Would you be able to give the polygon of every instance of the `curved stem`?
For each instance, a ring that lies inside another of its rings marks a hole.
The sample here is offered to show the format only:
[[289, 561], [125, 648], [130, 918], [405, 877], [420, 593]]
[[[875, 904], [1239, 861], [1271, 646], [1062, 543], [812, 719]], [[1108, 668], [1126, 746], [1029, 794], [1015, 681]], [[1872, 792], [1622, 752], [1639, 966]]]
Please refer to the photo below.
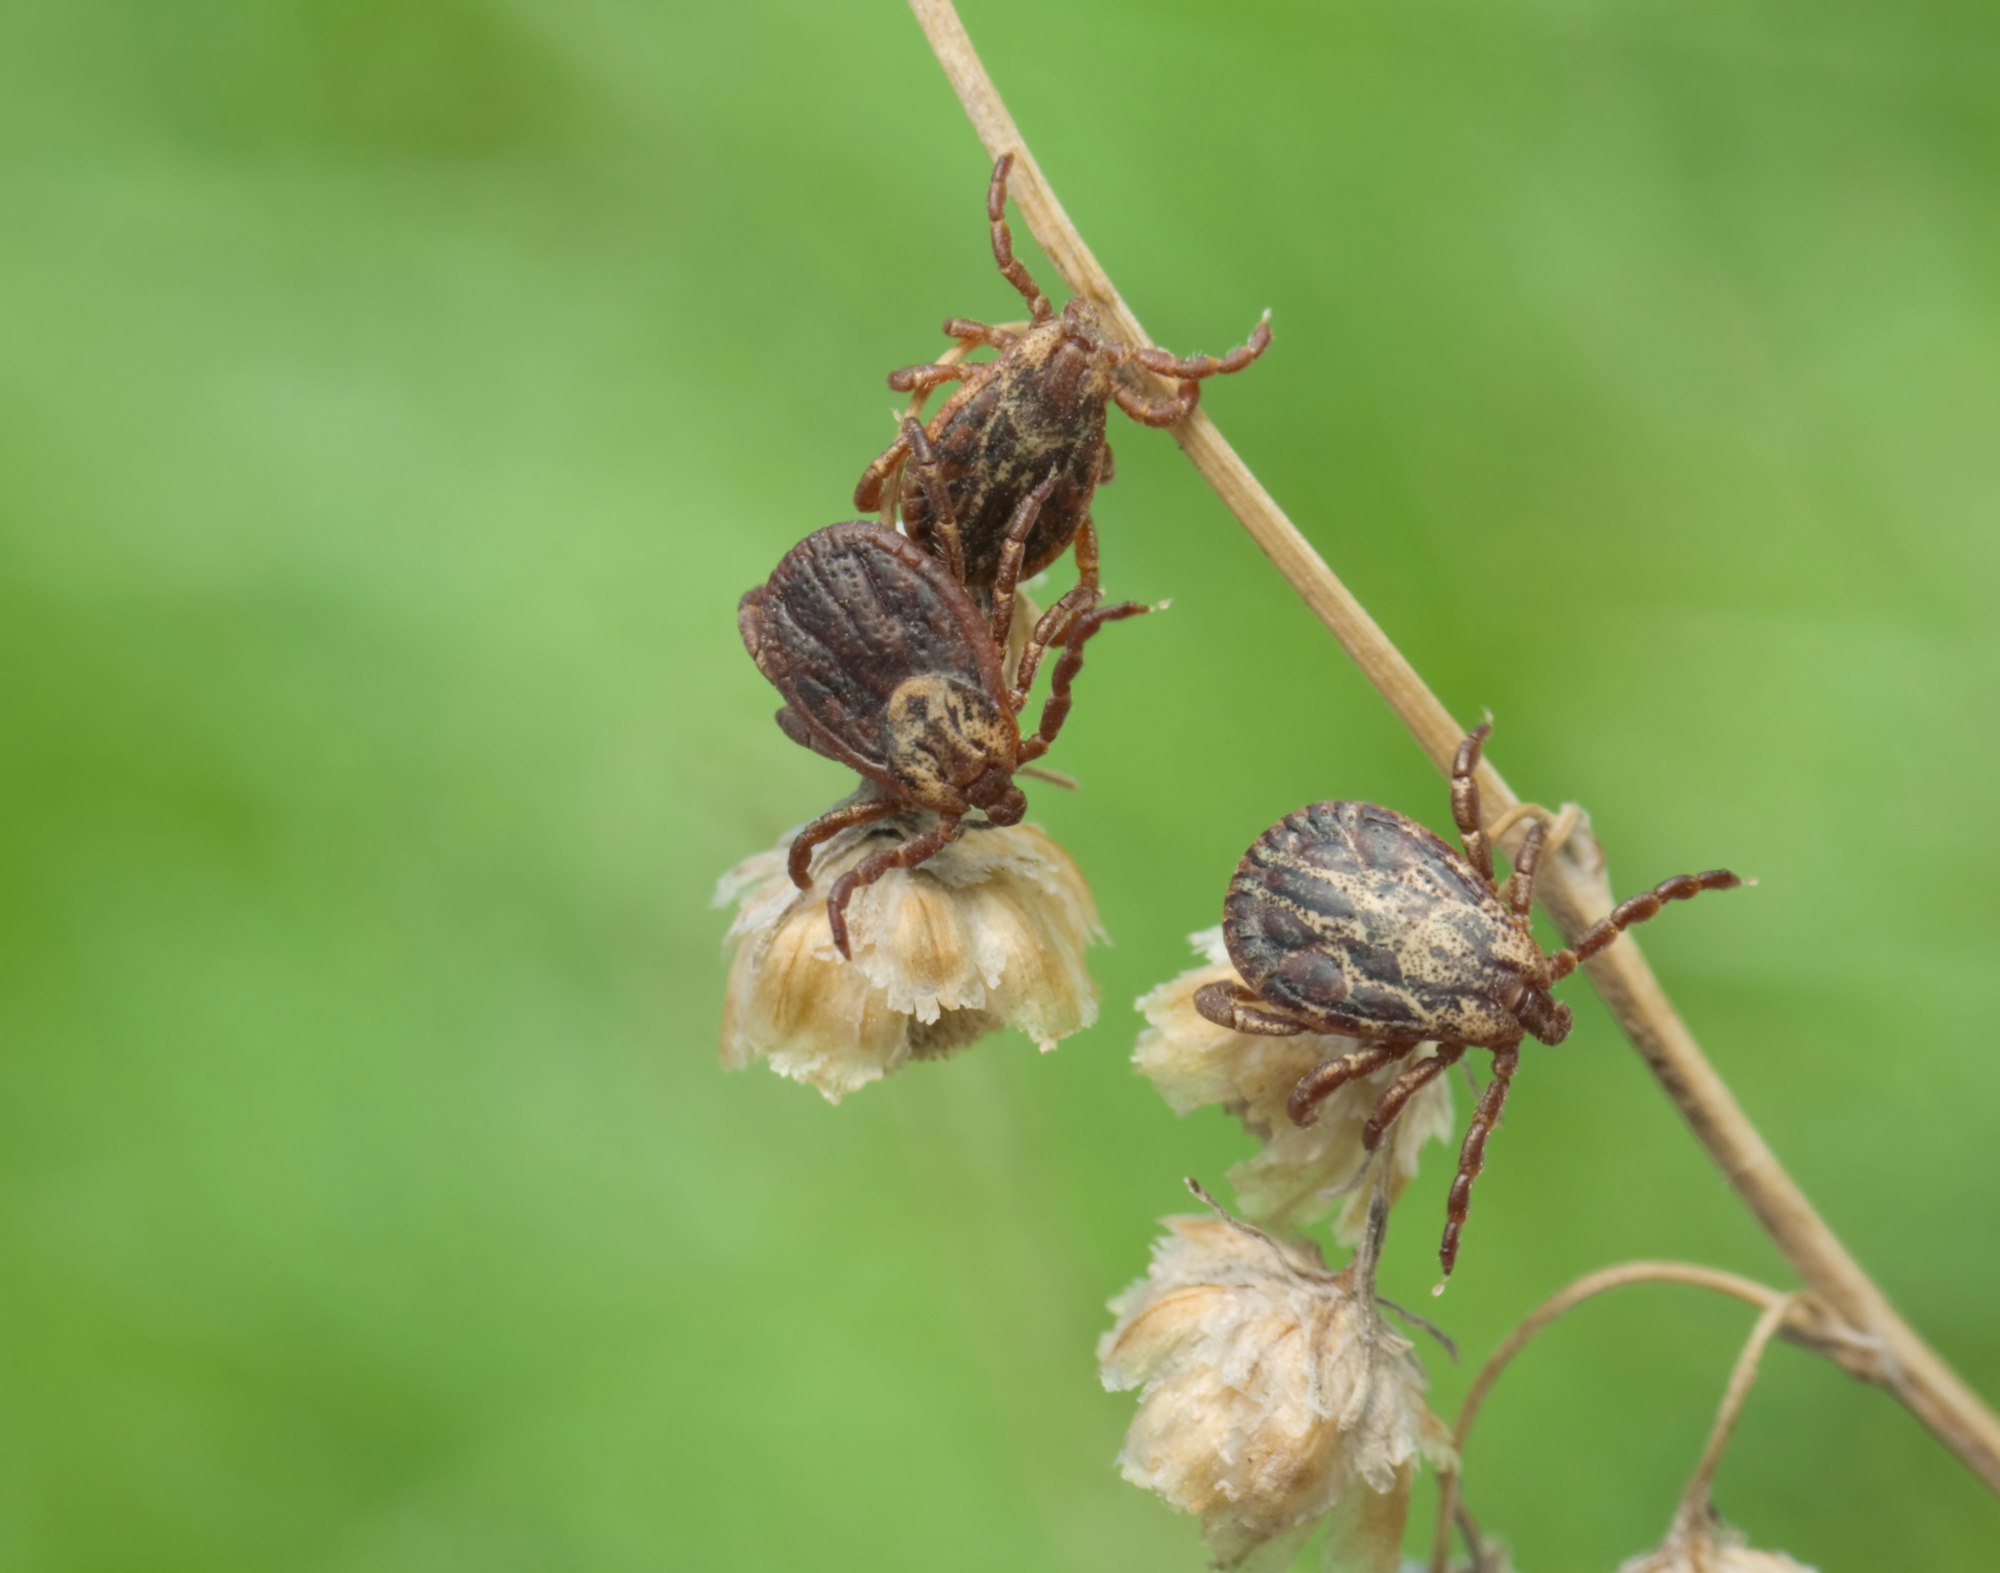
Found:
[[[1494, 1351], [1468, 1388], [1454, 1433], [1454, 1447], [1462, 1463], [1470, 1429], [1500, 1374], [1538, 1334], [1569, 1311], [1599, 1295], [1636, 1284], [1669, 1283], [1706, 1289], [1761, 1307], [1772, 1329], [1752, 1339], [1758, 1351], [1774, 1332], [1846, 1364], [1858, 1352], [1867, 1352], [1850, 1330], [1827, 1327], [1813, 1318], [1809, 1299], [1796, 1293], [1785, 1293], [1736, 1274], [1695, 1264], [1638, 1260], [1600, 1270], [1575, 1281], [1537, 1306]], [[1451, 1525], [1459, 1506], [1459, 1472], [1442, 1476], [1432, 1563], [1433, 1573], [1443, 1573], [1448, 1563]]]
[[1756, 1377], [1765, 1348], [1791, 1312], [1796, 1296], [1787, 1294], [1767, 1307], [1757, 1322], [1731, 1374], [1714, 1427], [1684, 1493], [1677, 1514], [1678, 1521], [1687, 1526], [1705, 1526], [1709, 1517], [1710, 1495], [1714, 1477]]
[[[1619, 1024], [1725, 1177], [1802, 1280], [1833, 1313], [1880, 1341], [1880, 1356], [1865, 1375], [1897, 1398], [1994, 1491], [2000, 1491], [2000, 1421], [1901, 1317], [1812, 1207], [1707, 1060], [1648, 967], [1641, 949], [1629, 936], [1585, 965]], [[1172, 429], [1183, 450], [1267, 556], [1377, 688], [1440, 770], [1447, 772], [1463, 731], [1404, 656], [1262, 487], [1204, 411], [1198, 409]], [[1151, 342], [1055, 197], [974, 50], [949, 0], [910, 0], [913, 11], [989, 155], [1015, 151], [1010, 191], [1038, 243], [1072, 289], [1093, 299], [1116, 330], [1133, 343]], [[1537, 892], [1557, 927], [1572, 941], [1612, 907], [1595, 842], [1580, 829], [1542, 868]], [[1485, 812], [1498, 819], [1519, 801], [1489, 762], [1480, 767]]]

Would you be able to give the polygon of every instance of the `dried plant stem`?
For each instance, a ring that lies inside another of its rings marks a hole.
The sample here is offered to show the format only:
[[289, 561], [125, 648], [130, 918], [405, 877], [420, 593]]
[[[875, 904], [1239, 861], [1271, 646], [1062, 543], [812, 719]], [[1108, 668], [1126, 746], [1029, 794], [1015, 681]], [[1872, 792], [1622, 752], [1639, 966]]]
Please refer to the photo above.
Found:
[[[1764, 1314], [1752, 1343], [1758, 1350], [1774, 1334], [1825, 1355], [1858, 1374], [1865, 1374], [1873, 1353], [1872, 1344], [1848, 1330], [1829, 1323], [1809, 1294], [1785, 1293], [1736, 1274], [1696, 1264], [1638, 1260], [1603, 1269], [1576, 1280], [1537, 1306], [1503, 1341], [1470, 1383], [1455, 1430], [1454, 1445], [1462, 1462], [1470, 1430], [1498, 1377], [1531, 1341], [1556, 1320], [1587, 1301], [1612, 1290], [1640, 1284], [1675, 1284], [1711, 1290], [1760, 1307]], [[1456, 1472], [1442, 1479], [1433, 1554], [1433, 1573], [1442, 1573], [1448, 1560], [1450, 1527], [1459, 1508], [1459, 1480]], [[1733, 1428], [1731, 1405], [1726, 1397], [1723, 1412]], [[1719, 1422], [1718, 1431], [1725, 1442], [1728, 1432]]]
[[1769, 1306], [1759, 1318], [1731, 1374], [1712, 1432], [1684, 1493], [1677, 1514], [1677, 1522], [1693, 1531], [1704, 1528], [1710, 1516], [1710, 1499], [1713, 1482], [1723, 1454], [1731, 1438], [1757, 1374], [1765, 1348], [1789, 1314], [1796, 1296], [1784, 1296]]
[[[1901, 1317], [1832, 1232], [1776, 1158], [1682, 1024], [1631, 936], [1585, 964], [1603, 999], [1705, 1148], [1806, 1286], [1840, 1319], [1878, 1341], [1880, 1354], [1865, 1375], [1896, 1396], [1992, 1489], [2000, 1492], [2000, 1421]], [[1447, 770], [1463, 730], [1376, 623], [1266, 492], [1202, 410], [1174, 428], [1183, 449], [1250, 535], [1377, 688], [1441, 771]], [[1010, 191], [1036, 239], [1072, 290], [1095, 300], [1117, 330], [1133, 342], [1151, 341], [1056, 199], [969, 40], [950, 0], [911, 0], [912, 9], [989, 155], [1015, 151]], [[1558, 856], [1544, 861], [1537, 891], [1555, 924], [1571, 941], [1612, 906], [1593, 840], [1579, 830]], [[1482, 765], [1481, 782], [1486, 813], [1497, 820], [1519, 802], [1490, 764]]]

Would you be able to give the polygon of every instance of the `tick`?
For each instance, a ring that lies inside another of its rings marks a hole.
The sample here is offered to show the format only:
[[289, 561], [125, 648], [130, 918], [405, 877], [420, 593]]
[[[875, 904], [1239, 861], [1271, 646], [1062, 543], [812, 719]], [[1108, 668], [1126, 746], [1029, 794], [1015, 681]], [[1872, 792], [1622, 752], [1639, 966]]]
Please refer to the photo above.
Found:
[[[960, 540], [956, 546], [944, 538], [938, 513], [927, 493], [903, 488], [901, 511], [905, 533], [941, 558], [953, 558], [976, 601], [988, 603], [1012, 520], [1022, 500], [1047, 477], [1054, 485], [1024, 546], [1021, 575], [1038, 574], [1076, 541], [1080, 583], [1045, 614], [1044, 627], [1052, 631], [1096, 600], [1097, 544], [1089, 510], [1095, 488], [1112, 477], [1112, 455], [1105, 438], [1107, 403], [1112, 402], [1145, 426], [1170, 427], [1197, 407], [1201, 378], [1239, 371], [1263, 354], [1270, 341], [1268, 312], [1247, 343], [1221, 357], [1178, 357], [1155, 347], [1127, 345], [1108, 337], [1092, 302], [1073, 297], [1058, 314], [1013, 251], [1004, 198], [1013, 154], [996, 160], [986, 202], [993, 252], [1000, 272], [1027, 300], [1033, 322], [1022, 332], [958, 318], [947, 319], [943, 332], [968, 347], [988, 346], [998, 353], [991, 362], [914, 365], [889, 374], [890, 388], [924, 393], [953, 380], [964, 383], [921, 429], [934, 447]], [[887, 485], [912, 456], [914, 421], [907, 421], [897, 439], [867, 468], [856, 489], [855, 506], [870, 513], [880, 509]], [[1138, 392], [1118, 375], [1129, 364], [1180, 381], [1177, 394], [1154, 398]]]
[[1091, 609], [1067, 622], [1037, 732], [1024, 738], [1018, 721], [1046, 643], [1031, 637], [1010, 686], [1002, 665], [1022, 547], [1053, 487], [1047, 478], [1020, 500], [1002, 546], [990, 609], [982, 609], [944, 563], [895, 531], [869, 521], [834, 524], [810, 534], [783, 558], [766, 583], [744, 594], [738, 624], [749, 654], [786, 701], [775, 719], [792, 740], [859, 773], [863, 787], [800, 831], [789, 848], [789, 876], [801, 890], [809, 889], [812, 850], [841, 830], [919, 808], [936, 817], [930, 829], [874, 852], [835, 882], [826, 904], [834, 942], [844, 958], [852, 955], [845, 911], [854, 892], [896, 868], [913, 868], [961, 835], [968, 814], [981, 809], [986, 825], [1014, 825], [1025, 815], [1025, 797], [1012, 778], [1049, 749], [1068, 715], [1085, 641], [1106, 624], [1152, 610], [1136, 602]]
[[1436, 1053], [1408, 1068], [1384, 1094], [1364, 1127], [1363, 1144], [1372, 1151], [1413, 1094], [1475, 1047], [1491, 1050], [1493, 1074], [1471, 1118], [1449, 1199], [1440, 1259], [1449, 1277], [1488, 1136], [1498, 1122], [1526, 1035], [1553, 1046], [1570, 1034], [1573, 1014], [1548, 991], [1630, 926], [1655, 916], [1665, 903], [1744, 883], [1726, 869], [1678, 876], [1620, 904], [1567, 948], [1545, 955], [1532, 936], [1528, 916], [1546, 826], [1531, 823], [1505, 887], [1496, 879], [1491, 844], [1481, 826], [1476, 770], [1490, 721], [1467, 735], [1456, 754], [1451, 780], [1452, 809], [1463, 852], [1391, 808], [1350, 801], [1320, 802], [1290, 813], [1254, 841], [1239, 865], [1226, 896], [1223, 933], [1240, 980], [1205, 985], [1194, 1001], [1203, 1017], [1236, 1031], [1281, 1036], [1311, 1031], [1358, 1039], [1360, 1048], [1324, 1060], [1296, 1083], [1287, 1104], [1295, 1124], [1310, 1125], [1318, 1103], [1348, 1081], [1409, 1056], [1424, 1041], [1437, 1043]]

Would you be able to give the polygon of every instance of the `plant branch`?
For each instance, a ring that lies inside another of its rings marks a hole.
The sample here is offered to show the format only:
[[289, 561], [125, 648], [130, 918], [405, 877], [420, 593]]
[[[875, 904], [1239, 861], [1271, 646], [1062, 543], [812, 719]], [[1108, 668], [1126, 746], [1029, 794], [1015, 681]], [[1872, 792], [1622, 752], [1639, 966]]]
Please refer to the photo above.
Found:
[[[1586, 964], [1585, 968], [1626, 1034], [1728, 1181], [1806, 1286], [1840, 1319], [1880, 1342], [1869, 1378], [1895, 1395], [1991, 1488], [2000, 1492], [2000, 1421], [1896, 1312], [1786, 1173], [1676, 1013], [1630, 935]], [[1377, 688], [1440, 770], [1447, 771], [1463, 730], [1379, 626], [1272, 499], [1202, 409], [1173, 428], [1182, 449], [1267, 556]], [[1033, 235], [1072, 289], [1094, 300], [1120, 333], [1136, 344], [1151, 341], [1062, 208], [974, 50], [950, 0], [911, 0], [912, 9], [990, 157], [1015, 151], [1010, 190]], [[1537, 891], [1556, 926], [1572, 941], [1612, 905], [1593, 839], [1580, 831], [1542, 869]], [[1496, 820], [1520, 802], [1489, 762], [1480, 776], [1486, 814]]]

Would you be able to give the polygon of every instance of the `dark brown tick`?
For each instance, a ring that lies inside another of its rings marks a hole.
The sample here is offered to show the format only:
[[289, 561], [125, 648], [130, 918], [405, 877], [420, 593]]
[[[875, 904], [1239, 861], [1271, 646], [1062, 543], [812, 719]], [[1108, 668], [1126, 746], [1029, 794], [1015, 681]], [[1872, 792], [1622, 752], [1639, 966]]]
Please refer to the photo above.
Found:
[[1023, 543], [1051, 489], [1047, 480], [1020, 500], [1001, 554], [990, 611], [981, 609], [943, 563], [909, 540], [874, 522], [840, 523], [813, 532], [783, 557], [766, 584], [746, 592], [739, 606], [739, 629], [753, 660], [786, 700], [776, 720], [792, 740], [861, 774], [864, 786], [800, 831], [790, 846], [789, 874], [799, 889], [810, 889], [810, 860], [815, 847], [842, 829], [890, 817], [912, 806], [937, 816], [932, 829], [874, 852], [836, 882], [827, 901], [833, 938], [843, 956], [851, 955], [845, 910], [854, 892], [895, 868], [910, 868], [933, 856], [962, 833], [964, 817], [977, 808], [991, 825], [1016, 825], [1027, 805], [1012, 776], [1048, 750], [1068, 714], [1085, 641], [1105, 624], [1151, 610], [1137, 602], [1090, 609], [1063, 627], [1050, 691], [1036, 733], [1023, 738], [1018, 719], [1046, 644], [1030, 639], [1011, 685], [1004, 678], [1004, 650]]
[[[1107, 402], [1113, 402], [1141, 424], [1165, 428], [1185, 417], [1198, 403], [1201, 378], [1241, 370], [1263, 353], [1270, 341], [1268, 322], [1260, 322], [1249, 342], [1221, 357], [1178, 358], [1159, 348], [1126, 345], [1107, 336], [1092, 303], [1073, 297], [1058, 315], [1014, 252], [1003, 208], [1012, 153], [996, 160], [986, 201], [993, 251], [999, 270], [1029, 303], [1032, 323], [1020, 333], [956, 317], [946, 321], [943, 332], [968, 347], [991, 346], [998, 356], [990, 362], [914, 365], [891, 373], [888, 385], [899, 392], [926, 391], [960, 378], [965, 383], [920, 429], [914, 419], [865, 472], [855, 491], [856, 507], [871, 512], [881, 508], [886, 485], [909, 458], [920, 435], [930, 440], [958, 527], [958, 541], [949, 540], [930, 496], [904, 488], [901, 514], [907, 535], [953, 566], [983, 606], [990, 598], [1011, 519], [1023, 498], [1047, 478], [1054, 484], [1024, 548], [1023, 577], [1039, 573], [1076, 540], [1080, 583], [1045, 614], [1042, 626], [1052, 634], [1097, 597], [1097, 544], [1088, 509], [1096, 485], [1111, 478], [1112, 456], [1105, 439]], [[1119, 379], [1120, 369], [1132, 364], [1180, 382], [1177, 395], [1150, 399]]]
[[1427, 1040], [1437, 1051], [1405, 1071], [1380, 1099], [1363, 1132], [1371, 1151], [1414, 1093], [1475, 1047], [1492, 1050], [1493, 1072], [1464, 1138], [1440, 1254], [1448, 1278], [1488, 1136], [1498, 1122], [1525, 1035], [1553, 1045], [1569, 1035], [1573, 1015], [1548, 990], [1632, 925], [1655, 916], [1665, 903], [1744, 883], [1726, 869], [1678, 876], [1618, 906], [1566, 949], [1545, 955], [1533, 938], [1528, 917], [1546, 826], [1532, 822], [1504, 890], [1495, 876], [1491, 844], [1482, 829], [1475, 773], [1490, 721], [1463, 739], [1452, 772], [1452, 813], [1464, 847], [1462, 855], [1424, 827], [1385, 806], [1345, 801], [1315, 803], [1286, 816], [1253, 842], [1234, 875], [1225, 901], [1224, 940], [1242, 982], [1212, 983], [1197, 992], [1196, 1007], [1208, 1020], [1241, 1032], [1274, 1035], [1325, 1033], [1361, 1040], [1355, 1051], [1323, 1060], [1289, 1094], [1290, 1115], [1299, 1126], [1312, 1124], [1318, 1103], [1348, 1081], [1406, 1057]]

